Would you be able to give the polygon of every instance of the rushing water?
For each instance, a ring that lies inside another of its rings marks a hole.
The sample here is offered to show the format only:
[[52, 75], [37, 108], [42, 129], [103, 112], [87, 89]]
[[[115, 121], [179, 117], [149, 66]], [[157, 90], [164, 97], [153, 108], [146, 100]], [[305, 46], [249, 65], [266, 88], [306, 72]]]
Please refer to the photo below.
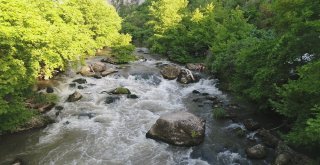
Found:
[[[37, 164], [41, 165], [52, 164], [61, 165], [65, 164], [112, 165], [124, 164], [133, 165], [146, 165], [153, 164], [164, 165], [179, 164], [183, 165], [228, 164], [269, 164], [269, 160], [253, 161], [246, 158], [244, 149], [249, 143], [246, 138], [240, 138], [230, 132], [230, 128], [242, 126], [229, 120], [217, 121], [212, 117], [212, 102], [206, 102], [196, 103], [191, 100], [202, 96], [198, 94], [192, 94], [192, 90], [197, 90], [219, 98], [227, 102], [227, 98], [215, 86], [217, 80], [204, 78], [197, 83], [185, 85], [180, 84], [173, 80], [166, 80], [161, 77], [158, 67], [159, 63], [170, 63], [164, 60], [155, 60], [148, 57], [147, 61], [137, 61], [126, 66], [118, 73], [99, 79], [85, 77], [87, 84], [82, 84], [84, 90], [68, 86], [74, 80], [83, 76], [73, 74], [69, 74], [59, 77], [59, 85], [54, 88], [55, 92], [61, 98], [59, 104], [64, 108], [56, 118], [56, 123], [50, 125], [44, 129], [0, 137], [0, 164], [5, 164], [17, 157], [29, 164]], [[147, 138], [144, 136], [161, 114], [174, 111], [188, 111], [206, 119], [206, 134], [204, 143], [199, 146], [189, 148], [173, 146]], [[120, 86], [124, 86], [140, 97], [136, 99], [129, 99], [125, 96], [111, 104], [105, 104], [104, 101], [108, 95], [105, 91], [109, 91]], [[84, 96], [80, 101], [70, 103], [65, 101], [69, 95], [77, 90]], [[54, 118], [57, 110], [53, 109], [47, 113]], [[81, 114], [92, 113], [92, 119]]]

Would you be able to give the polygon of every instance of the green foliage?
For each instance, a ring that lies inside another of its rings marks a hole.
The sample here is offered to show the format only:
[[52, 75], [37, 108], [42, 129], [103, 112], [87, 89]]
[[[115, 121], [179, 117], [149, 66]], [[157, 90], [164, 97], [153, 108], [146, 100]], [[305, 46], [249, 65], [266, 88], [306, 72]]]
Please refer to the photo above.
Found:
[[10, 95], [12, 96], [7, 96], [7, 100], [1, 99], [0, 100], [0, 134], [6, 132], [14, 130], [20, 125], [23, 124], [29, 120], [34, 114], [30, 111], [25, 108], [24, 109], [23, 101], [20, 97]]
[[132, 45], [127, 45], [125, 46], [116, 46], [112, 47], [112, 51], [113, 57], [114, 62], [118, 64], [128, 63], [128, 62], [136, 60], [136, 58], [132, 53], [135, 49], [136, 48]]
[[218, 108], [214, 108], [213, 111], [213, 117], [216, 119], [222, 119], [226, 117], [226, 113], [225, 109], [221, 107], [216, 107]]
[[193, 138], [197, 138], [200, 134], [196, 131], [192, 130], [191, 133], [191, 137]]
[[[24, 121], [28, 113], [23, 104], [18, 102], [23, 102], [23, 91], [31, 86], [37, 78], [49, 79], [55, 69], [64, 70], [67, 63], [77, 61], [85, 58], [85, 56], [94, 55], [95, 50], [105, 46], [112, 47], [130, 47], [131, 36], [120, 34], [121, 24], [121, 19], [116, 12], [114, 8], [103, 0], [66, 0], [62, 1], [42, 0], [0, 0], [0, 94], [0, 98], [2, 106], [0, 110], [1, 124], [0, 130], [8, 130], [15, 127], [15, 125]], [[7, 96], [14, 96], [13, 100], [6, 100]]]
[[289, 81], [289, 83], [284, 85], [280, 88], [278, 88], [278, 96], [282, 99], [272, 101], [273, 105], [276, 107], [278, 112], [290, 118], [295, 122], [295, 126], [292, 131], [288, 136], [288, 140], [296, 144], [301, 144], [318, 143], [320, 137], [318, 136], [320, 132], [320, 109], [319, 105], [320, 101], [320, 76], [319, 72], [320, 68], [320, 60], [313, 62], [311, 62], [298, 69], [300, 78], [297, 80], [293, 80]]

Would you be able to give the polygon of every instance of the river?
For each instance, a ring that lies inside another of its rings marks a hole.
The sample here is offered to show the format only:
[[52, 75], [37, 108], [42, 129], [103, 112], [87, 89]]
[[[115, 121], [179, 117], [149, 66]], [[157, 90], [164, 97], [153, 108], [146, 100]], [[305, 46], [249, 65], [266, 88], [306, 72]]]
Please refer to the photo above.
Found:
[[[200, 102], [194, 102], [195, 98], [202, 98], [203, 95], [191, 92], [197, 90], [202, 93], [206, 93], [212, 96], [216, 96], [226, 104], [228, 103], [228, 96], [222, 93], [216, 86], [217, 80], [204, 76], [199, 82], [186, 85], [170, 80], [163, 79], [160, 73], [159, 65], [171, 63], [169, 61], [158, 59], [135, 52], [141, 56], [146, 56], [147, 61], [140, 60], [123, 66], [118, 73], [99, 79], [85, 77], [87, 83], [81, 85], [84, 89], [78, 89], [69, 85], [75, 79], [84, 77], [70, 72], [56, 78], [59, 84], [53, 89], [60, 99], [58, 105], [65, 107], [56, 118], [56, 109], [49, 111], [48, 115], [54, 117], [56, 122], [43, 129], [35, 130], [17, 134], [2, 136], [0, 143], [0, 164], [7, 164], [14, 159], [18, 158], [31, 165], [63, 165], [67, 164], [82, 165], [123, 165], [169, 165], [173, 164], [186, 165], [198, 165], [215, 164], [220, 165], [239, 164], [243, 165], [258, 164], [270, 164], [271, 159], [257, 160], [247, 159], [244, 150], [251, 142], [252, 134], [248, 133], [245, 137], [240, 138], [230, 130], [235, 127], [243, 127], [242, 125], [231, 120], [214, 120], [212, 113], [212, 102], [208, 101]], [[177, 147], [161, 142], [146, 138], [146, 133], [161, 115], [172, 111], [188, 111], [206, 120], [206, 131], [205, 140], [201, 145], [193, 147]], [[112, 104], [105, 104], [104, 100], [109, 95], [102, 91], [109, 91], [123, 85], [140, 98], [136, 99], [129, 99], [124, 96]], [[84, 96], [79, 102], [64, 102], [74, 91], [78, 91]], [[99, 61], [101, 57], [97, 57], [88, 61], [90, 62]], [[92, 118], [82, 115], [92, 113]]]

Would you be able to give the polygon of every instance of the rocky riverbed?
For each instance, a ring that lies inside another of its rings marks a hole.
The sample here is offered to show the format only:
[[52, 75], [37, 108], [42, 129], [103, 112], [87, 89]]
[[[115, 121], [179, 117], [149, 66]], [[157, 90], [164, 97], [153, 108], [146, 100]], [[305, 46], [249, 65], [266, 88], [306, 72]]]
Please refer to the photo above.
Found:
[[237, 116], [244, 108], [230, 102], [229, 97], [216, 87], [218, 81], [207, 76], [201, 72], [205, 69], [202, 64], [190, 64], [186, 67], [175, 64], [163, 59], [159, 59], [149, 56], [145, 49], [138, 48], [136, 53], [142, 60], [122, 65], [115, 65], [100, 62], [104, 57], [97, 57], [87, 60], [87, 65], [77, 71], [71, 70], [55, 78], [55, 85], [40, 91], [58, 94], [60, 100], [56, 106], [45, 114], [56, 121], [45, 128], [1, 137], [0, 138], [0, 164], [10, 164], [15, 161], [31, 164], [159, 164], [239, 164], [243, 165], [260, 164], [301, 164], [310, 161], [305, 157], [295, 152], [253, 119], [241, 120]]

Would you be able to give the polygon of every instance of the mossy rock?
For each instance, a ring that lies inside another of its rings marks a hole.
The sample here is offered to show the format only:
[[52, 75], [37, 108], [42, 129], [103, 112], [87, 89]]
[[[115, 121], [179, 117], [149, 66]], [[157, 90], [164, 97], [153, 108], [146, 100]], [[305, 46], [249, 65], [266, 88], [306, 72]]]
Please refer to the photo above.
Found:
[[122, 87], [119, 87], [115, 89], [110, 93], [115, 94], [131, 94], [130, 90], [126, 88]]

